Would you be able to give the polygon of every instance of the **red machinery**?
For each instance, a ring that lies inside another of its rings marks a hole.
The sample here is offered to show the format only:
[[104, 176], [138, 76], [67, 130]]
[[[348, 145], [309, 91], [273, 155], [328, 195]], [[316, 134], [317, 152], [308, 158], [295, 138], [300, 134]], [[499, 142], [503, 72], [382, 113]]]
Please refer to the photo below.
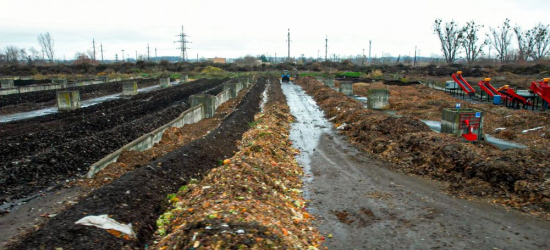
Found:
[[543, 81], [538, 82], [534, 81], [532, 83], [530, 87], [531, 90], [545, 101], [548, 103], [550, 103], [550, 86], [549, 84], [550, 78], [544, 78]]
[[[494, 96], [499, 95], [501, 96], [501, 100], [503, 100], [503, 101], [508, 99], [508, 96], [496, 90], [490, 83], [491, 78], [485, 78], [485, 79], [479, 82], [478, 84], [482, 90], [488, 94], [488, 98], [489, 97], [493, 98]], [[483, 94], [481, 100], [483, 101]]]
[[470, 141], [476, 141], [478, 138], [478, 134], [474, 133], [474, 129], [480, 129], [481, 121], [481, 115], [478, 113], [462, 113], [464, 114], [460, 114], [459, 120], [460, 122], [459, 129], [464, 130], [467, 132], [461, 135], [467, 140]]
[[505, 94], [508, 95], [508, 99], [511, 100], [511, 106], [514, 106], [514, 102], [517, 102], [519, 108], [519, 103], [522, 103], [525, 109], [526, 106], [532, 106], [533, 104], [531, 100], [528, 100], [524, 97], [519, 95], [511, 88], [510, 88], [506, 90]]
[[472, 87], [466, 80], [462, 78], [462, 71], [457, 71], [457, 72], [452, 74], [452, 77], [456, 83], [460, 86], [464, 93], [471, 97], [475, 94], [475, 90]]

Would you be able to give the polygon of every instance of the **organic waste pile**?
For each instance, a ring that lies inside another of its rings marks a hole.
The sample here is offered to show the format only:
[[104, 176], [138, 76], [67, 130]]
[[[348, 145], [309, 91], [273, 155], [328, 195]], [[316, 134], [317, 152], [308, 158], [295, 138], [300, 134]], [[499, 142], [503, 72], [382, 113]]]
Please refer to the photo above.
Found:
[[550, 160], [547, 149], [535, 148], [501, 151], [488, 144], [472, 144], [452, 135], [432, 132], [422, 121], [409, 117], [394, 117], [382, 112], [364, 109], [359, 102], [334, 91], [311, 78], [306, 78], [298, 81], [317, 102], [332, 122], [342, 130], [356, 146], [381, 158], [394, 163], [397, 168], [409, 173], [428, 176], [436, 179], [448, 181], [450, 185], [448, 190], [459, 196], [477, 196], [494, 198], [494, 202], [503, 203], [527, 212], [537, 213], [546, 217], [550, 211]]
[[[56, 105], [56, 92], [59, 90], [46, 90], [44, 91], [39, 91], [8, 95], [0, 97], [0, 114], [3, 115], [29, 111], [54, 106]], [[128, 80], [82, 86], [72, 87], [62, 90], [79, 90], [81, 101], [113, 94], [121, 93], [124, 82], [137, 82], [139, 88], [143, 88], [156, 85], [159, 83], [158, 79], [137, 79], [135, 80]]]
[[251, 129], [245, 133], [239, 144], [239, 151], [232, 157], [223, 161], [221, 166], [214, 169], [200, 182], [192, 181], [187, 185], [180, 188], [178, 193], [168, 196], [170, 204], [169, 210], [157, 220], [159, 242], [154, 249], [316, 249], [323, 239], [311, 225], [311, 216], [307, 211], [306, 202], [302, 196], [301, 185], [302, 171], [293, 156], [299, 152], [292, 148], [289, 139], [289, 130], [292, 119], [278, 83], [269, 87], [269, 101], [262, 112], [256, 116]]
[[128, 143], [178, 117], [181, 113], [189, 108], [187, 101], [190, 95], [196, 94], [209, 90], [222, 84], [226, 79], [203, 79], [186, 84], [178, 85], [168, 88], [141, 94], [134, 96], [130, 99], [121, 99], [104, 102], [90, 107], [12, 122], [0, 124], [0, 165], [4, 166], [0, 170], [0, 202], [8, 201], [15, 198], [22, 198], [40, 190], [52, 187], [65, 185], [70, 180], [86, 173], [90, 165]]
[[[249, 124], [254, 121], [254, 117], [260, 110], [260, 103], [265, 86], [265, 79], [260, 79], [248, 91], [232, 113], [226, 117], [219, 126], [206, 135], [178, 148], [146, 165], [127, 173], [110, 183], [96, 189], [80, 199], [78, 203], [68, 208], [49, 220], [43, 227], [31, 233], [8, 249], [143, 249], [151, 245], [153, 234], [156, 230], [156, 221], [166, 208], [165, 200], [167, 195], [175, 192], [183, 185], [188, 184], [191, 179], [201, 180], [212, 168], [216, 167], [219, 161], [230, 157], [238, 150], [237, 143], [242, 137], [244, 133], [250, 129]], [[131, 224], [136, 237], [130, 240], [115, 235], [103, 229], [90, 226], [76, 225], [75, 222], [88, 215], [105, 215], [119, 223], [126, 224]]]
[[410, 116], [418, 119], [440, 121], [443, 108], [453, 108], [456, 103], [461, 103], [464, 108], [473, 108], [483, 111], [484, 115], [484, 133], [502, 139], [519, 143], [524, 144], [530, 147], [550, 148], [550, 112], [534, 112], [530, 110], [517, 110], [508, 108], [501, 106], [496, 106], [488, 102], [482, 103], [471, 103], [460, 98], [458, 99], [438, 90], [431, 89], [423, 85], [407, 86], [391, 86], [380, 84], [374, 84], [358, 83], [354, 85], [354, 93], [365, 94], [369, 89], [386, 88], [390, 90], [390, 110], [397, 111], [398, 115]]

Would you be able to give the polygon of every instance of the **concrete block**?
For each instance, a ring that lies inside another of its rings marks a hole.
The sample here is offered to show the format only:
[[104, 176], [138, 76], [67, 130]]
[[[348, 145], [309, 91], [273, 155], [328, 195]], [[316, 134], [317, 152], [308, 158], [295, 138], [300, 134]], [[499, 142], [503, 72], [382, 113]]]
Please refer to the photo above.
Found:
[[483, 112], [479, 110], [473, 109], [442, 109], [441, 129], [441, 133], [454, 134], [460, 136], [460, 135], [468, 133], [468, 127], [465, 122], [465, 120], [468, 120], [471, 127], [473, 128], [472, 133], [478, 135], [478, 141], [483, 137]]
[[189, 81], [188, 74], [181, 74], [180, 81], [180, 83], [185, 83]]
[[2, 89], [8, 89], [16, 87], [14, 85], [14, 80], [12, 79], [1, 79], [0, 81], [0, 85]]
[[124, 96], [128, 96], [137, 95], [138, 93], [138, 87], [137, 82], [124, 82], [123, 85], [123, 90], [122, 95]]
[[238, 83], [234, 82], [227, 82], [223, 84], [223, 90], [229, 90], [230, 96], [230, 98], [236, 98], [240, 89], [239, 87], [242, 86]]
[[334, 77], [326, 77], [324, 80], [324, 85], [330, 87], [330, 88], [334, 88], [335, 86], [334, 81]]
[[367, 96], [368, 100], [367, 101], [367, 105], [369, 109], [373, 109], [380, 110], [389, 108], [389, 90], [387, 89], [370, 89], [368, 92]]
[[349, 96], [353, 95], [353, 83], [350, 81], [342, 81], [344, 82], [340, 82], [339, 92], [343, 93], [344, 94]]
[[166, 88], [170, 86], [170, 78], [168, 77], [166, 78], [159, 78], [159, 86], [162, 88]]
[[195, 107], [201, 104], [203, 105], [204, 118], [209, 118], [213, 117], [215, 112], [216, 106], [216, 97], [211, 95], [203, 94], [196, 94], [198, 95], [194, 95], [190, 96], [190, 101], [191, 107]]
[[57, 100], [58, 110], [72, 110], [77, 109], [81, 107], [80, 95], [78, 90], [73, 90], [75, 91], [58, 91], [57, 94]]

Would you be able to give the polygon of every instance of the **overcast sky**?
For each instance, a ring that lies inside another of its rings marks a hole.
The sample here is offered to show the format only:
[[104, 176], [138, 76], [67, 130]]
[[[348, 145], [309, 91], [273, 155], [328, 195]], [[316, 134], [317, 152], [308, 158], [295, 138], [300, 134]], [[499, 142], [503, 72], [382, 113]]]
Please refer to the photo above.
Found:
[[317, 57], [318, 51], [324, 56], [324, 38], [328, 35], [328, 54], [351, 55], [360, 55], [363, 48], [368, 56], [369, 40], [372, 40], [372, 56], [390, 53], [394, 56], [414, 54], [414, 46], [418, 46], [421, 56], [441, 55], [439, 42], [432, 29], [435, 18], [441, 18], [445, 21], [456, 20], [461, 25], [472, 19], [486, 26], [482, 32], [499, 25], [508, 17], [512, 24], [528, 29], [540, 22], [549, 23], [550, 0], [419, 0], [415, 1], [395, 0], [364, 1], [354, 0], [324, 1], [320, 0], [282, 0], [278, 1], [246, 0], [173, 0], [153, 1], [131, 0], [96, 0], [92, 1], [72, 0], [0, 0], [0, 49], [12, 44], [21, 48], [39, 47], [37, 37], [39, 33], [50, 32], [55, 41], [56, 59], [73, 59], [76, 52], [91, 49], [94, 37], [99, 52], [99, 44], [103, 43], [105, 59], [113, 59], [116, 53], [120, 54], [122, 49], [134, 59], [136, 51], [145, 55], [147, 44], [151, 46], [151, 57], [156, 47], [160, 56], [178, 56], [176, 40], [183, 24], [190, 41], [189, 57], [234, 57], [264, 54], [282, 56], [287, 54], [286, 37], [288, 27], [291, 33], [291, 56], [297, 57], [301, 55]]

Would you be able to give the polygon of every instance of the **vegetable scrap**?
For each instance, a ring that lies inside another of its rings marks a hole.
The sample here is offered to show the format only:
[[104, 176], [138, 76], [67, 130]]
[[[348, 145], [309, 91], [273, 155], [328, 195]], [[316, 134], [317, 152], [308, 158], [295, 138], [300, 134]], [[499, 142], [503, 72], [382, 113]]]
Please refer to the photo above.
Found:
[[169, 210], [157, 219], [157, 243], [154, 249], [231, 249], [235, 248], [258, 249], [317, 249], [322, 242], [322, 237], [312, 225], [312, 218], [307, 209], [307, 202], [302, 195], [302, 170], [294, 158], [298, 151], [292, 148], [289, 142], [289, 130], [292, 119], [279, 85], [270, 88], [270, 98], [263, 112], [256, 115], [254, 126], [244, 134], [239, 144], [239, 151], [232, 157], [223, 161], [223, 165], [214, 169], [200, 182], [193, 180], [183, 187], [170, 200]]

